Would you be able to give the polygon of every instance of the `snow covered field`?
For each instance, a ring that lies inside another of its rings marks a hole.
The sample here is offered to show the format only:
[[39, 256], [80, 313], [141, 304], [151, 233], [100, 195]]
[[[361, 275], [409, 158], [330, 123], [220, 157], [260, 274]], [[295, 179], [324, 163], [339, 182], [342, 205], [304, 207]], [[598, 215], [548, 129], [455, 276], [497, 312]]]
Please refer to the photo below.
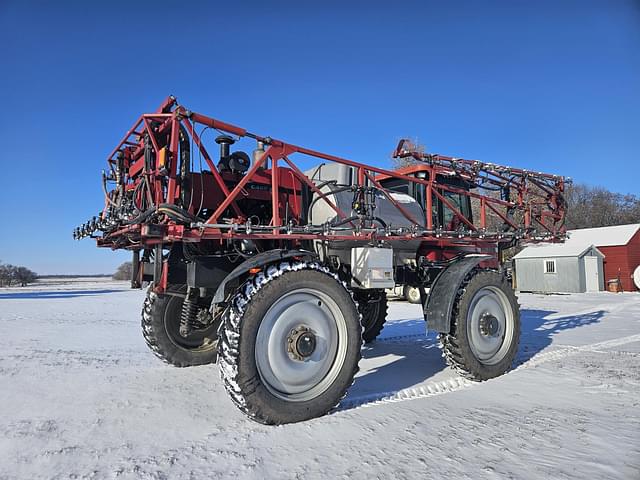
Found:
[[444, 366], [434, 335], [426, 336], [419, 306], [391, 301], [389, 322], [377, 344], [365, 349], [360, 374], [341, 408], [331, 415], [303, 423], [279, 427], [260, 426], [243, 417], [227, 398], [215, 366], [178, 369], [164, 365], [147, 350], [138, 328], [143, 292], [127, 290], [124, 283], [87, 281], [0, 291], [0, 479], [21, 478], [306, 478], [513, 478], [640, 479], [640, 295], [607, 293], [558, 296], [521, 294], [523, 333], [516, 369], [502, 377], [479, 384], [468, 383]]

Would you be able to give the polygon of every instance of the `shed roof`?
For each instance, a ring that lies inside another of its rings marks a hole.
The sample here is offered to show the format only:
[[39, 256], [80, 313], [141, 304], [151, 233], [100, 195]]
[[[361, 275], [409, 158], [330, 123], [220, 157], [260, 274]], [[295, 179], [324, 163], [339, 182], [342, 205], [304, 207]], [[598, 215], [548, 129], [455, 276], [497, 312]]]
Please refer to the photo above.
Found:
[[592, 244], [574, 243], [568, 240], [564, 243], [546, 244], [530, 245], [514, 256], [514, 259], [535, 258], [573, 257], [580, 257], [593, 248], [594, 252], [604, 258], [604, 255]]
[[604, 227], [573, 230], [568, 231], [570, 241], [585, 244], [592, 244], [598, 247], [615, 246], [626, 245], [640, 228], [640, 223], [636, 224], [622, 225]]
[[626, 245], [640, 228], [640, 224], [631, 224], [614, 226], [572, 230], [568, 231], [568, 238], [564, 243], [548, 244], [541, 244], [529, 246], [513, 257], [516, 259], [528, 258], [563, 257], [579, 257], [585, 254], [591, 247], [595, 247], [595, 250], [598, 255], [605, 256], [596, 248], [612, 246]]

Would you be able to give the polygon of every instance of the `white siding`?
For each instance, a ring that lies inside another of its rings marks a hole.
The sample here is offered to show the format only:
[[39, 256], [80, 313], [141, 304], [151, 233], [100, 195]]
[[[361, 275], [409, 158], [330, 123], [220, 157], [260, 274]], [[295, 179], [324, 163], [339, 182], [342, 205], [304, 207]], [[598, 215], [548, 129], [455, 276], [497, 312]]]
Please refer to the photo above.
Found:
[[[516, 264], [517, 286], [518, 290], [523, 291], [556, 292], [582, 292], [579, 269], [579, 262], [577, 257], [559, 257], [554, 259], [534, 258], [517, 259]], [[555, 260], [556, 273], [545, 273], [545, 260]]]
[[[516, 286], [519, 291], [571, 293], [581, 293], [586, 291], [586, 285], [584, 261], [584, 256], [598, 256], [598, 269], [600, 276], [600, 288], [604, 290], [603, 269], [603, 258], [593, 246], [583, 256], [565, 256], [538, 258], [515, 258], [515, 264]], [[555, 273], [545, 273], [545, 263], [551, 260], [555, 261]]]

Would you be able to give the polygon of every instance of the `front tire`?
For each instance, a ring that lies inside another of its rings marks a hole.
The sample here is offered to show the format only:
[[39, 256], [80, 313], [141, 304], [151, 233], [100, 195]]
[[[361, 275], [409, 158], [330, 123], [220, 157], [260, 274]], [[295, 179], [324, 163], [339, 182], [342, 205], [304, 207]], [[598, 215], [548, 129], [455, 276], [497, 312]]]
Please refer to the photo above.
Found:
[[510, 369], [517, 352], [520, 334], [520, 314], [516, 296], [505, 276], [495, 271], [475, 271], [458, 290], [453, 312], [450, 332], [439, 336], [445, 359], [447, 363], [465, 377], [471, 380], [482, 381], [501, 375]]
[[[185, 337], [179, 334], [181, 310], [182, 311], [184, 289], [177, 287], [172, 287], [171, 292], [179, 295], [165, 294], [158, 294], [149, 289], [143, 305], [141, 325], [144, 339], [147, 345], [156, 356], [166, 363], [178, 367], [196, 366], [215, 363], [217, 356], [217, 322], [211, 322], [201, 329], [195, 330]], [[198, 313], [204, 317], [208, 314], [207, 307], [202, 307]]]
[[282, 424], [302, 421], [323, 415], [336, 406], [346, 393], [358, 368], [362, 343], [360, 317], [350, 293], [339, 279], [327, 269], [317, 264], [297, 263], [283, 263], [278, 267], [272, 266], [247, 281], [238, 291], [224, 314], [220, 337], [219, 358], [221, 377], [232, 400], [241, 411], [255, 421], [266, 424]]

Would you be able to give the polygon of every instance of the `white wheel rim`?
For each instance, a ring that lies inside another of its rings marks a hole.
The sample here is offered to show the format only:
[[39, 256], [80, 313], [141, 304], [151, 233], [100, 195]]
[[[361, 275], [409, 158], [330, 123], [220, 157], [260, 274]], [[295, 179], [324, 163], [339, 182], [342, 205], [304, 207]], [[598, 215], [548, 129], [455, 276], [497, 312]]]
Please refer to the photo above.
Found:
[[[290, 401], [304, 401], [312, 399], [326, 391], [335, 380], [342, 368], [346, 357], [347, 343], [347, 328], [344, 315], [334, 300], [324, 293], [314, 289], [297, 289], [277, 299], [264, 316], [258, 330], [255, 348], [255, 359], [259, 375], [269, 391], [278, 397]], [[299, 327], [308, 328], [315, 336], [315, 348], [312, 354], [302, 360], [294, 358], [288, 348], [288, 341], [291, 337], [291, 332]]]
[[513, 341], [514, 325], [514, 317], [509, 300], [503, 291], [496, 287], [488, 286], [477, 291], [470, 304], [467, 314], [467, 335], [472, 352], [479, 361], [486, 365], [493, 365], [499, 363], [507, 354]]
[[408, 295], [409, 299], [413, 302], [416, 302], [420, 300], [420, 292], [418, 288], [414, 287], [410, 287], [408, 290]]

